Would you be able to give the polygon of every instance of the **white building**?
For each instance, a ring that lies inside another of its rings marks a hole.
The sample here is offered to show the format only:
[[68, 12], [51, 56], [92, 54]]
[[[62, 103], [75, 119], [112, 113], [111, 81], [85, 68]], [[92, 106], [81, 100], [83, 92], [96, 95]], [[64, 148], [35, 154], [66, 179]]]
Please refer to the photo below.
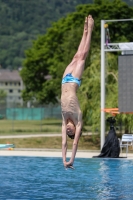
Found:
[[19, 71], [18, 70], [14, 70], [0, 69], [0, 90], [4, 90], [6, 92], [7, 96], [7, 105], [13, 104], [13, 103], [17, 104], [21, 104], [22, 106], [23, 102], [21, 95], [21, 91], [22, 91], [24, 87], [22, 79], [19, 74]]

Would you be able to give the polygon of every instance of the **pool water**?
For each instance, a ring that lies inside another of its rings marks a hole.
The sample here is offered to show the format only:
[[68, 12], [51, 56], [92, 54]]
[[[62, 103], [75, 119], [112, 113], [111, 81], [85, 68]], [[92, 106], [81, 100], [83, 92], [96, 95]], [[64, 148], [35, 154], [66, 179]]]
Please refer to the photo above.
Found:
[[0, 157], [0, 200], [47, 200], [51, 199], [56, 200], [63, 200], [68, 199], [79, 200], [77, 199], [86, 200], [129, 200], [133, 199], [133, 160], [122, 159], [92, 158], [88, 159], [84, 159], [76, 158], [74, 164], [75, 170], [69, 169], [67, 170], [63, 167], [61, 158], [30, 157]]

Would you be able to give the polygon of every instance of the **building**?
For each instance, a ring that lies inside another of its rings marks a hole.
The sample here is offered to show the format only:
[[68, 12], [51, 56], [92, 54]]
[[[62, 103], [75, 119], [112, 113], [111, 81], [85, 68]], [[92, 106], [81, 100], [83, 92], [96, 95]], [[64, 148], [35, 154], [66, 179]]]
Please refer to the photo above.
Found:
[[18, 70], [14, 70], [0, 69], [0, 90], [4, 90], [6, 92], [7, 96], [7, 105], [9, 108], [11, 104], [11, 107], [15, 102], [15, 104], [19, 104], [21, 105], [23, 104], [23, 100], [21, 96], [21, 91], [22, 91], [24, 87], [22, 79], [19, 74], [19, 71]]

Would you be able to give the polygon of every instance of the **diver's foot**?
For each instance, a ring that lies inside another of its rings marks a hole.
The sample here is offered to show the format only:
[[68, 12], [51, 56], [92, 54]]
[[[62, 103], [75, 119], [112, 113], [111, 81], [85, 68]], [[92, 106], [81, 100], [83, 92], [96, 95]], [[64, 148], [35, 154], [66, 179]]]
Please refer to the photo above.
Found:
[[89, 15], [88, 18], [88, 29], [94, 30], [93, 29], [94, 25], [94, 21], [91, 15]]
[[88, 31], [88, 17], [85, 18], [84, 28], [84, 32], [87, 33]]

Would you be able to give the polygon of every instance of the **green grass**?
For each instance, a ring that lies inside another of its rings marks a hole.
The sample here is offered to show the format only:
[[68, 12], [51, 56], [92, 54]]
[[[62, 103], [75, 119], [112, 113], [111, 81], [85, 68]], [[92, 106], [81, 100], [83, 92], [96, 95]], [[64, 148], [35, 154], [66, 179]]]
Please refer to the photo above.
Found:
[[[61, 137], [40, 137], [36, 138], [24, 138], [4, 139], [0, 139], [0, 144], [7, 144], [5, 143], [15, 144], [15, 148], [38, 148], [57, 149], [61, 149], [62, 140]], [[82, 136], [79, 141], [78, 148], [78, 150], [99, 150], [100, 148], [100, 140], [97, 136], [97, 138], [94, 142], [91, 136]], [[73, 140], [72, 140], [69, 138], [67, 139], [68, 149], [71, 149], [72, 147]]]
[[35, 121], [31, 120], [27, 121], [23, 120], [24, 121], [14, 120], [0, 120], [0, 135], [11, 134], [17, 134], [38, 133], [48, 133], [46, 132], [55, 133], [61, 133], [61, 125], [62, 121], [57, 119], [44, 119], [46, 120]]
[[[12, 135], [24, 134], [28, 134], [47, 133], [61, 133], [61, 129], [62, 121], [61, 119], [45, 119], [43, 120], [38, 121], [32, 120], [0, 120], [0, 135], [9, 135], [14, 134]], [[85, 127], [89, 132], [90, 128], [91, 127]]]
[[[36, 121], [30, 120], [24, 121], [14, 120], [0, 120], [0, 135], [19, 135], [30, 134], [49, 133], [61, 133], [61, 128], [62, 120], [56, 119], [44, 119], [46, 120]], [[62, 140], [61, 137], [32, 137], [30, 138], [22, 138], [4, 139], [0, 139], [0, 143], [3, 144], [9, 143], [14, 144], [16, 148], [38, 148], [61, 149]], [[99, 150], [100, 148], [100, 140], [98, 137], [94, 140], [93, 136], [82, 136], [79, 142], [78, 149], [82, 149], [84, 150], [88, 149]], [[68, 148], [72, 149], [72, 145], [73, 139], [72, 141], [69, 137], [68, 140]], [[84, 127], [89, 131], [90, 127]]]

